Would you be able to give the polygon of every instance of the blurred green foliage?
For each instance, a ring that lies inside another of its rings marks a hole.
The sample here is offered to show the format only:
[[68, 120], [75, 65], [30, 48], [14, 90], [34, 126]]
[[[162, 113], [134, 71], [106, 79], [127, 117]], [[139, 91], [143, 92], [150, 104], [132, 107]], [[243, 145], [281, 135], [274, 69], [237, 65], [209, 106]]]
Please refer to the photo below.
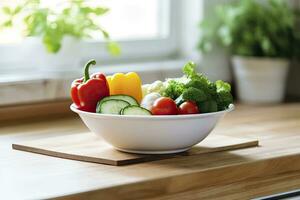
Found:
[[90, 7], [85, 5], [83, 0], [69, 0], [67, 6], [60, 10], [52, 10], [51, 8], [43, 7], [42, 8], [40, 0], [27, 0], [20, 4], [14, 7], [2, 7], [2, 12], [6, 15], [7, 19], [4, 23], [0, 25], [3, 28], [13, 27], [15, 18], [21, 17], [25, 24], [26, 29], [24, 34], [27, 36], [38, 36], [42, 38], [43, 43], [48, 51], [48, 52], [55, 53], [59, 51], [62, 45], [62, 41], [65, 36], [72, 36], [79, 39], [86, 38], [90, 38], [93, 31], [99, 31], [107, 42], [107, 50], [113, 55], [120, 55], [120, 49], [117, 43], [111, 41], [108, 33], [98, 24], [94, 23], [93, 18], [95, 16], [102, 16], [110, 10], [108, 8], [100, 7]]
[[230, 52], [235, 55], [262, 57], [276, 57], [283, 58], [300, 57], [300, 31], [296, 27], [296, 22], [299, 17], [299, 13], [291, 9], [284, 0], [269, 0], [265, 2], [254, 0], [244, 0], [229, 4], [216, 7], [216, 20], [204, 20], [200, 25], [202, 33], [198, 46], [199, 50], [205, 53], [211, 51], [216, 45], [220, 45], [229, 48]]

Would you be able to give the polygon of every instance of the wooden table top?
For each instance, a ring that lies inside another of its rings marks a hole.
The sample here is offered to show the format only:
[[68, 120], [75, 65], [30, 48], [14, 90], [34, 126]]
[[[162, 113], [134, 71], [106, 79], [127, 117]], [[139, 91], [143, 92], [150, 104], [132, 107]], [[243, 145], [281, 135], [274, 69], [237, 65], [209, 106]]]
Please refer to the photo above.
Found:
[[106, 199], [139, 199], [143, 198], [154, 199], [210, 199], [246, 199], [285, 191], [300, 188], [300, 104], [287, 104], [281, 105], [259, 107], [239, 105], [234, 112], [227, 115], [219, 124], [212, 134], [222, 134], [234, 136], [242, 136], [259, 139], [260, 147], [184, 157], [170, 159], [119, 167], [67, 160], [13, 150], [10, 148], [13, 142], [30, 140], [39, 138], [80, 133], [88, 130], [79, 119], [74, 117], [54, 119], [6, 123], [0, 125], [0, 199], [32, 199], [51, 198], [55, 197], [65, 199], [92, 199], [99, 197]]

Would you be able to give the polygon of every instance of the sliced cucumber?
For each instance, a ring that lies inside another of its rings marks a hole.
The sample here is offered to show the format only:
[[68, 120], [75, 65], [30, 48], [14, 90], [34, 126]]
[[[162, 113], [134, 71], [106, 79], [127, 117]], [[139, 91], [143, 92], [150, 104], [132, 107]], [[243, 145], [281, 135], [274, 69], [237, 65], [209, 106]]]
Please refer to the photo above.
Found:
[[127, 95], [113, 95], [106, 97], [101, 100], [104, 101], [114, 99], [127, 101], [130, 105], [134, 105], [138, 106], [139, 105], [136, 99], [131, 96]]
[[128, 106], [122, 109], [120, 113], [122, 115], [151, 115], [151, 112], [148, 110], [144, 108], [137, 106], [132, 105]]
[[130, 105], [127, 101], [122, 100], [118, 99], [111, 99], [109, 100], [102, 100], [98, 103], [96, 111], [97, 113], [108, 114], [120, 114], [120, 111], [124, 108]]

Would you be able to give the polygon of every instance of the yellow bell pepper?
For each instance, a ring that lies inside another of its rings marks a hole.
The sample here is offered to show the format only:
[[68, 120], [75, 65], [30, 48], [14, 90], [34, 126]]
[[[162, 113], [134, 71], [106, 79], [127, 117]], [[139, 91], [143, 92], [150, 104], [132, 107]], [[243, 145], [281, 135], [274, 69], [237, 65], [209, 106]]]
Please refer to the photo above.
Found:
[[120, 94], [129, 95], [133, 97], [139, 102], [141, 102], [142, 96], [142, 83], [140, 78], [138, 74], [134, 72], [130, 72], [126, 74], [121, 73], [117, 73], [111, 76], [107, 76], [106, 78], [108, 82], [109, 86], [110, 94], [113, 95]]

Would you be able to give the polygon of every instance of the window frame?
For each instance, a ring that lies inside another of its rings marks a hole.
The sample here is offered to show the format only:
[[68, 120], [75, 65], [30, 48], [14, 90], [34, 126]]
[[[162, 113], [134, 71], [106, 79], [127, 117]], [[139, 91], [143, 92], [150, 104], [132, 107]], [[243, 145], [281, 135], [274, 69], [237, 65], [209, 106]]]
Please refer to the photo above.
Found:
[[120, 45], [122, 54], [116, 57], [112, 57], [106, 50], [106, 43], [101, 41], [81, 41], [80, 46], [84, 52], [82, 55], [82, 61], [84, 62], [92, 57], [106, 64], [114, 63], [127, 62], [136, 62], [152, 60], [168, 59], [177, 56], [179, 51], [180, 45], [180, 36], [179, 32], [181, 27], [176, 24], [179, 20], [180, 14], [181, 0], [161, 0], [161, 2], [159, 14], [162, 15], [162, 19], [167, 21], [160, 23], [164, 29], [168, 26], [168, 30], [164, 30], [161, 36], [157, 38], [149, 39], [123, 40], [117, 40], [116, 42]]
[[[115, 41], [120, 45], [122, 54], [119, 56], [111, 56], [106, 49], [107, 43], [103, 41], [87, 40], [82, 40], [78, 41], [77, 47], [80, 48], [80, 54], [73, 53], [77, 56], [80, 61], [79, 66], [92, 58], [97, 60], [99, 64], [131, 63], [136, 62], [142, 62], [147, 61], [169, 59], [178, 56], [180, 45], [180, 27], [177, 22], [180, 22], [181, 10], [180, 8], [182, 3], [181, 0], [161, 0], [159, 8], [160, 9], [159, 14], [162, 15], [158, 18], [166, 20], [159, 24], [164, 27], [169, 26], [168, 30], [164, 30], [160, 37], [151, 39], [141, 39], [119, 40]], [[38, 67], [36, 61], [24, 57], [23, 45], [27, 45], [25, 41], [19, 44], [0, 44], [0, 54], [6, 55], [0, 63], [0, 68], [7, 71], [15, 71], [16, 69], [33, 68]], [[46, 57], [60, 58], [58, 62], [64, 63], [64, 56], [56, 56], [56, 54], [50, 54]], [[33, 52], [34, 57], [42, 57], [44, 53], [37, 51]], [[30, 44], [29, 44], [30, 49], [38, 49]], [[35, 45], [42, 45], [41, 41], [37, 41]], [[10, 55], [14, 55], [16, 59], [11, 60]], [[66, 66], [65, 69], [71, 69]], [[64, 70], [64, 68], [60, 68], [60, 70]], [[60, 52], [56, 53], [60, 55]], [[27, 55], [29, 55], [27, 51]]]

